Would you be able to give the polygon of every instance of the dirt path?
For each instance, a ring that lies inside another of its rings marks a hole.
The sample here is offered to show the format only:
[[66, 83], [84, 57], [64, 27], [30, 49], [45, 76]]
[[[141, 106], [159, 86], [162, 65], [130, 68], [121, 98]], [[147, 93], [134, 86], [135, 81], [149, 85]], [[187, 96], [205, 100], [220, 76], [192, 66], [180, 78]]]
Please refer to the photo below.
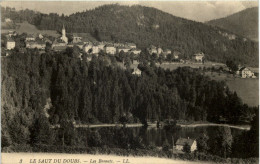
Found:
[[233, 128], [237, 129], [246, 130], [250, 130], [250, 126], [248, 125], [235, 125], [223, 124], [207, 123], [203, 123], [199, 124], [191, 124], [187, 125], [181, 124], [176, 124], [179, 125], [182, 127], [196, 127], [211, 126], [220, 126]]
[[[233, 128], [243, 130], [250, 130], [250, 126], [248, 125], [235, 125], [225, 124], [207, 123], [202, 123], [186, 124], [188, 125], [184, 124], [177, 123], [177, 125], [178, 125], [185, 128], [203, 127], [208, 126], [220, 126]], [[73, 126], [77, 128], [90, 128], [113, 127], [121, 127], [124, 125], [120, 124], [77, 124]], [[126, 127], [140, 127], [144, 126], [140, 123], [135, 123], [131, 124], [126, 124]], [[156, 127], [156, 124], [154, 122], [153, 124], [148, 124], [150, 125], [147, 127], [152, 127], [150, 128]], [[54, 127], [58, 127], [57, 124], [56, 126], [52, 126]]]

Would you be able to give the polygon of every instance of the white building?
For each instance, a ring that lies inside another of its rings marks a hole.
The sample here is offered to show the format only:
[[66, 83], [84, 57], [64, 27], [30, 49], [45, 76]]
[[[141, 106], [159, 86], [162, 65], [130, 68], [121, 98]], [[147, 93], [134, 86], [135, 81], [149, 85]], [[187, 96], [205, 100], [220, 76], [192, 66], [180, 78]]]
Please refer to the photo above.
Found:
[[252, 72], [249, 68], [245, 67], [243, 67], [239, 69], [238, 74], [243, 78], [256, 78], [256, 75], [255, 77], [254, 72]]
[[184, 138], [181, 138], [177, 140], [176, 145], [176, 149], [182, 151], [183, 151], [184, 144], [185, 146], [187, 143], [190, 148], [191, 153], [192, 152], [196, 150], [197, 150], [197, 144], [196, 140], [191, 139], [187, 138], [188, 139]]
[[179, 51], [174, 51], [173, 54], [174, 59], [179, 59], [181, 54]]
[[98, 46], [99, 45], [94, 45], [92, 48], [92, 53], [94, 54], [98, 54], [100, 50]]
[[126, 53], [130, 51], [131, 48], [126, 46], [120, 46], [118, 47], [117, 48], [117, 52], [120, 53], [122, 51]]
[[29, 34], [27, 35], [25, 40], [28, 41], [35, 41], [36, 38], [35, 37], [33, 34]]
[[140, 69], [136, 68], [133, 69], [135, 70], [131, 73], [134, 75], [141, 76], [142, 72]]
[[110, 54], [114, 54], [112, 55], [116, 54], [116, 48], [112, 45], [106, 45], [104, 49], [105, 49], [105, 53]]
[[83, 48], [84, 52], [88, 53], [91, 49], [92, 49], [93, 45], [92, 43], [88, 43], [84, 45]]
[[141, 52], [141, 50], [139, 49], [133, 48], [135, 49], [132, 49], [128, 52], [135, 54], [135, 55], [139, 55]]
[[148, 52], [151, 54], [155, 53], [156, 55], [157, 53], [157, 48], [155, 46], [151, 45], [148, 49]]
[[45, 49], [46, 45], [46, 43], [45, 42], [41, 40], [36, 40], [38, 41], [27, 41], [26, 44], [26, 48], [34, 49], [35, 48], [41, 49]]
[[193, 55], [193, 59], [198, 62], [202, 62], [204, 57], [205, 56], [203, 52], [199, 52], [201, 53], [197, 53]]
[[73, 40], [72, 41], [73, 43], [77, 43], [82, 42], [82, 37], [80, 36], [76, 33], [74, 33], [72, 37]]
[[162, 48], [158, 47], [157, 49], [157, 53], [158, 55], [162, 54], [163, 51]]
[[6, 48], [8, 50], [10, 50], [15, 48], [15, 41], [11, 38], [10, 37], [7, 39]]
[[166, 55], [171, 54], [173, 52], [169, 49], [166, 49], [165, 52]]
[[5, 18], [5, 22], [8, 23], [12, 22], [13, 21], [9, 18]]

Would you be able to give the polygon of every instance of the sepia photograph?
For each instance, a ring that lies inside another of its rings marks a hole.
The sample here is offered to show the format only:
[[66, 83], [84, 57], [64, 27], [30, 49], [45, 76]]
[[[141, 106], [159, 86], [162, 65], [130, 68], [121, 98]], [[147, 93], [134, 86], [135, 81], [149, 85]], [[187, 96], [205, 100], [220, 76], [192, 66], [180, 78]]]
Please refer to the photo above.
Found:
[[105, 1], [7, 1], [1, 1], [1, 164], [8, 164], [208, 164], [215, 163], [242, 164], [259, 164], [259, 62], [258, 1]]

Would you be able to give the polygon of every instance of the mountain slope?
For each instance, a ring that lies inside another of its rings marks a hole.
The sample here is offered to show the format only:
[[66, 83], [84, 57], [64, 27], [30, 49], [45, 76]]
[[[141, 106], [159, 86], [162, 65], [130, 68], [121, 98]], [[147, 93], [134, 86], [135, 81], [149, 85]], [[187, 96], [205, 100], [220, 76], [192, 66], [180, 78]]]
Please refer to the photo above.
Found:
[[253, 7], [255, 8], [249, 8], [239, 12], [226, 17], [214, 20], [207, 22], [207, 24], [215, 26], [220, 27], [229, 31], [231, 31], [245, 37], [253, 40], [258, 41], [258, 7]]
[[[195, 53], [203, 51], [206, 55], [206, 60], [221, 62], [225, 63], [228, 59], [237, 61], [241, 64], [253, 66], [258, 66], [258, 45], [250, 40], [244, 42], [242, 37], [237, 36], [233, 40], [222, 34], [227, 32], [217, 27], [213, 27], [201, 23], [177, 17], [154, 8], [139, 6], [140, 5], [133, 6], [105, 5], [88, 11], [76, 13], [69, 16], [60, 16], [57, 14], [44, 14], [27, 12], [30, 14], [28, 14], [24, 11], [14, 15], [13, 19], [26, 20], [40, 29], [45, 30], [61, 30], [63, 24], [64, 24], [68, 32], [85, 32], [90, 33], [98, 40], [120, 42], [135, 42], [139, 48], [145, 48], [151, 45], [159, 46], [163, 48], [167, 48], [180, 51], [184, 57], [189, 58]], [[12, 15], [2, 9], [2, 18], [6, 15]]]

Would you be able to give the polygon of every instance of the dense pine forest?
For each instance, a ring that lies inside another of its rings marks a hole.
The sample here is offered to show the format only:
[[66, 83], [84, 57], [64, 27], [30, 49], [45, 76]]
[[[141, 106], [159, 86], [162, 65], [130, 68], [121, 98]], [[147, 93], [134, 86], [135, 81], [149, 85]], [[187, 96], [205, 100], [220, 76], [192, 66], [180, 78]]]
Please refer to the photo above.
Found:
[[[212, 80], [202, 74], [202, 70], [186, 67], [171, 71], [162, 69], [148, 64], [145, 61], [138, 66], [142, 71], [142, 76], [131, 75], [131, 70], [119, 68], [116, 64], [110, 63], [110, 59], [105, 55], [100, 52], [99, 57], [93, 56], [92, 61], [87, 61], [86, 54], [83, 54], [82, 60], [78, 59], [79, 52], [74, 48], [69, 48], [64, 52], [48, 52], [40, 54], [38, 50], [27, 50], [23, 53], [13, 51], [13, 54], [7, 57], [3, 57], [1, 62], [2, 84], [2, 108], [1, 112], [2, 116], [2, 148], [23, 144], [34, 145], [38, 143], [50, 144], [49, 141], [54, 142], [56, 137], [57, 144], [62, 142], [68, 145], [73, 145], [76, 134], [71, 126], [75, 121], [76, 124], [97, 123], [134, 123], [138, 122], [143, 123], [157, 121], [162, 121], [168, 119], [192, 121], [203, 121], [218, 122], [224, 119], [228, 122], [236, 124], [240, 123], [251, 122], [257, 113], [258, 108], [250, 107], [242, 103], [241, 99], [235, 93], [230, 91], [224, 82], [219, 82]], [[56, 135], [50, 127], [58, 124], [61, 126]]]
[[1, 16], [2, 20], [7, 17], [17, 22], [27, 21], [42, 30], [55, 30], [60, 31], [64, 23], [67, 31], [71, 33], [91, 33], [98, 41], [131, 42], [136, 43], [138, 48], [146, 48], [151, 45], [159, 46], [163, 48], [167, 48], [181, 52], [184, 58], [190, 58], [193, 54], [201, 51], [206, 54], [206, 60], [226, 63], [227, 60], [233, 60], [243, 65], [254, 66], [258, 66], [258, 44], [250, 40], [245, 41], [243, 37], [237, 35], [235, 40], [228, 40], [230, 39], [222, 34], [225, 33], [232, 34], [232, 32], [228, 32], [223, 29], [192, 21], [177, 17], [161, 11], [154, 8], [139, 6], [104, 5], [94, 9], [82, 12], [78, 12], [67, 16], [55, 14], [56, 13], [44, 14], [29, 10], [16, 11], [15, 9], [7, 8], [1, 8]]

